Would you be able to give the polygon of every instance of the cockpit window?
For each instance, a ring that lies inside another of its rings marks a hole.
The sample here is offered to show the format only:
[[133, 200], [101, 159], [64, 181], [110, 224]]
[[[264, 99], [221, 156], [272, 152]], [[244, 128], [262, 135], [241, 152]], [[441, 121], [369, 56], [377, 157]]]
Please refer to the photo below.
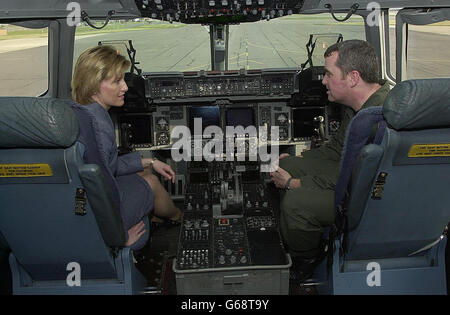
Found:
[[[292, 15], [281, 18], [250, 23], [243, 23], [229, 26], [228, 57], [228, 70], [272, 68], [299, 68], [307, 59], [307, 52], [306, 45], [311, 34], [341, 33], [344, 39], [365, 39], [364, 22], [362, 17], [354, 16], [344, 23], [338, 23], [328, 13], [318, 15]], [[75, 46], [74, 61], [78, 58], [79, 54], [87, 48], [97, 45], [99, 41], [114, 40], [131, 40], [136, 51], [136, 61], [140, 62], [138, 67], [145, 72], [190, 71], [211, 70], [210, 26], [206, 25], [176, 23], [172, 23], [146, 18], [129, 21], [112, 21], [102, 30], [93, 29], [85, 25], [77, 26]]]
[[[229, 69], [291, 68], [290, 67], [298, 68], [307, 60], [308, 56], [306, 45], [308, 43], [310, 34], [333, 34], [338, 33], [342, 34], [344, 40], [351, 39], [361, 39], [365, 40], [364, 21], [362, 17], [358, 16], [354, 16], [346, 22], [342, 23], [337, 22], [332, 18], [330, 14], [308, 15], [300, 15], [296, 14], [267, 21], [263, 20], [255, 23], [247, 23], [230, 27], [230, 34]], [[323, 57], [324, 47], [319, 46], [315, 49], [323, 54], [314, 54], [318, 57], [314, 61], [314, 65], [323, 65]]]
[[0, 96], [37, 96], [46, 92], [48, 88], [48, 28], [35, 29], [31, 29], [9, 24], [0, 24], [0, 91]]
[[186, 71], [194, 68], [207, 70], [210, 65], [210, 52], [208, 27], [196, 24], [190, 25], [179, 23], [172, 23], [147, 18], [127, 21], [122, 20], [114, 21], [110, 21], [108, 25], [100, 31], [83, 24], [77, 27], [75, 40], [74, 59], [74, 64], [81, 53], [88, 48], [97, 45], [99, 41], [122, 40], [132, 40], [132, 44], [136, 51], [136, 61], [140, 62], [138, 67], [146, 72], [173, 71]]
[[450, 22], [446, 21], [425, 25], [408, 25], [408, 37], [407, 64], [406, 79], [420, 79], [427, 78], [448, 77], [450, 70]]
[[[405, 54], [406, 56], [406, 71], [403, 71], [402, 80], [447, 77], [450, 72], [450, 21], [443, 21], [426, 25], [421, 25], [407, 24], [407, 32], [403, 37], [403, 41], [407, 42]], [[393, 80], [397, 79], [396, 66], [396, 52], [397, 42], [396, 33], [396, 19], [399, 9], [389, 9], [389, 51], [386, 58], [390, 61], [386, 64], [387, 68], [387, 75]]]

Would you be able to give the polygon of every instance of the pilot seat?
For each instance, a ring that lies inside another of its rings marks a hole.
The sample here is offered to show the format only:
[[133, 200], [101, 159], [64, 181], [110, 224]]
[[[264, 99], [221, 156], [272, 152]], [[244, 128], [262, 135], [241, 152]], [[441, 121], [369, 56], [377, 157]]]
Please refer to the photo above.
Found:
[[146, 284], [145, 277], [135, 268], [131, 249], [125, 246], [126, 236], [110, 182], [99, 165], [83, 163], [85, 145], [77, 141], [80, 130], [77, 117], [66, 100], [46, 98], [22, 97], [0, 97], [0, 199], [2, 204], [0, 214], [0, 232], [10, 250], [9, 261], [12, 277], [12, 294], [133, 294], [142, 292]]
[[450, 78], [411, 80], [398, 83], [390, 92], [383, 106], [361, 110], [352, 120], [348, 129], [341, 162], [341, 172], [335, 189], [336, 222], [329, 232], [328, 256], [316, 270], [315, 278], [323, 282], [316, 287], [320, 293], [337, 294], [447, 294], [446, 282], [445, 257], [447, 226], [450, 221], [450, 89]]

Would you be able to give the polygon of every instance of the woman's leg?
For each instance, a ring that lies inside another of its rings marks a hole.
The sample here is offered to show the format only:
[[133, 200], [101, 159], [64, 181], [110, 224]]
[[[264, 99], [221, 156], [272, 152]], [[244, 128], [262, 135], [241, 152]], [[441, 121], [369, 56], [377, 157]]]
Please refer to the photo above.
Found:
[[175, 221], [179, 221], [182, 217], [182, 213], [180, 209], [176, 207], [169, 195], [161, 183], [158, 177], [153, 174], [150, 169], [146, 169], [142, 172], [137, 174], [143, 177], [150, 186], [153, 192], [154, 196], [154, 213], [157, 217], [166, 218]]

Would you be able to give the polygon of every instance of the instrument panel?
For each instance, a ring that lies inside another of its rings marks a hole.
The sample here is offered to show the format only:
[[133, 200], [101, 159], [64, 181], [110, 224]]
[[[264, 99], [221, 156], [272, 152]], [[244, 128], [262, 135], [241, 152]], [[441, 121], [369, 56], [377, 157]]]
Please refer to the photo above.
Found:
[[[173, 131], [182, 125], [187, 128], [193, 139], [197, 132], [203, 133], [199, 137], [208, 142], [212, 136], [204, 133], [208, 127], [217, 127], [223, 136], [229, 137], [226, 127], [232, 127], [237, 132], [235, 137], [244, 139], [244, 143], [236, 144], [236, 148], [245, 147], [245, 153], [251, 152], [252, 147], [279, 140], [279, 144], [288, 145], [299, 141], [324, 140], [335, 132], [334, 124], [339, 115], [328, 103], [325, 90], [309, 87], [322, 85], [319, 78], [302, 73], [298, 74], [298, 69], [271, 69], [249, 70], [242, 69], [229, 71], [204, 71], [163, 73], [159, 72], [147, 72], [139, 76], [140, 84], [130, 85], [130, 89], [139, 87], [139, 94], [135, 91], [130, 95], [142, 95], [142, 99], [128, 101], [119, 114], [118, 119], [120, 145], [125, 148], [151, 150], [169, 149], [180, 139]], [[202, 125], [196, 129], [194, 121], [202, 118]], [[272, 136], [273, 126], [279, 133]], [[267, 132], [261, 131], [261, 127], [266, 128]], [[238, 132], [240, 125], [242, 130]]]
[[[165, 74], [157, 73], [144, 73], [143, 76], [145, 80], [145, 95], [155, 103], [171, 103], [184, 100], [197, 98], [200, 102], [202, 98], [209, 97], [226, 97], [227, 99], [234, 100], [242, 96], [248, 95], [255, 99], [285, 99], [290, 98], [292, 94], [298, 92], [297, 69], [287, 70], [268, 70], [212, 71], [189, 72]], [[203, 99], [208, 101], [211, 99]]]

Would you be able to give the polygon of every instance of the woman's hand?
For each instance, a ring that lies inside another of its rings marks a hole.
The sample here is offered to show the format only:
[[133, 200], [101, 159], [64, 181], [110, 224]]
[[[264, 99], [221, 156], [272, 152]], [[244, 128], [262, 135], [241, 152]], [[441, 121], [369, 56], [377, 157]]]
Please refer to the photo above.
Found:
[[152, 165], [154, 170], [158, 173], [163, 176], [165, 180], [171, 180], [173, 184], [174, 182], [175, 184], [175, 174], [171, 167], [167, 164], [161, 161], [157, 160], [155, 160]]
[[132, 227], [127, 231], [128, 233], [128, 239], [126, 243], [125, 242], [125, 246], [130, 246], [132, 245], [139, 240], [146, 231], [144, 222], [142, 221], [141, 221], [136, 224], [136, 225]]
[[174, 182], [175, 184], [175, 173], [169, 165], [163, 162], [156, 159], [144, 158], [142, 158], [142, 164], [144, 169], [151, 166], [156, 172], [163, 176], [165, 180], [171, 180], [173, 184]]

